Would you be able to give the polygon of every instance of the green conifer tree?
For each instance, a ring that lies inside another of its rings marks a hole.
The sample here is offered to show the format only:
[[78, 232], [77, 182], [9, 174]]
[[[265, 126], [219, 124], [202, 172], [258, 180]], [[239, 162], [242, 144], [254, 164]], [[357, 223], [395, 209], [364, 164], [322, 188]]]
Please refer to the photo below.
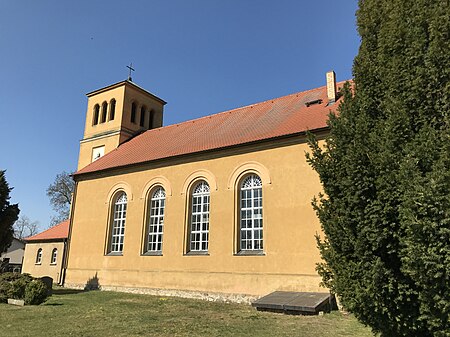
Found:
[[12, 205], [9, 202], [10, 197], [9, 194], [11, 190], [5, 178], [5, 171], [0, 171], [0, 253], [4, 253], [11, 244], [13, 237], [14, 232], [13, 227], [14, 222], [18, 219], [19, 210], [17, 203]]
[[317, 239], [323, 262], [317, 266], [325, 284], [338, 294], [344, 306], [364, 323], [383, 336], [450, 336], [450, 68], [450, 5], [448, 0], [360, 0], [357, 15], [358, 31], [361, 37], [361, 45], [353, 66], [354, 82], [343, 89], [343, 100], [337, 116], [330, 116], [330, 133], [322, 149], [312, 137], [310, 141], [312, 152], [308, 157], [312, 166], [319, 174], [325, 192], [314, 203], [325, 237]]

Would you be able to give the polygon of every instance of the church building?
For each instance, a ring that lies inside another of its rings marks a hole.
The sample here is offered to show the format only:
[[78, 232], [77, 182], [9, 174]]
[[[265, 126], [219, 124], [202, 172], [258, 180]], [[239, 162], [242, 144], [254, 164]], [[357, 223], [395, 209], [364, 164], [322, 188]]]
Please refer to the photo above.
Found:
[[306, 132], [311, 131], [320, 139], [328, 133], [327, 121], [330, 111], [335, 111], [339, 103], [339, 89], [344, 83], [336, 83], [334, 72], [328, 72], [325, 86], [168, 126], [162, 126], [165, 101], [137, 85], [129, 79], [89, 93], [84, 136], [80, 143], [78, 170], [73, 176], [76, 183], [71, 210], [67, 264], [65, 268], [65, 286], [82, 287], [94, 277], [102, 289], [149, 292], [156, 291], [166, 294], [216, 294], [220, 297], [246, 296], [257, 297], [276, 290], [326, 292], [319, 284], [321, 280], [314, 268], [320, 257], [314, 236], [321, 231], [318, 219], [311, 205], [312, 198], [321, 191], [319, 178], [306, 161], [305, 153], [309, 151]]

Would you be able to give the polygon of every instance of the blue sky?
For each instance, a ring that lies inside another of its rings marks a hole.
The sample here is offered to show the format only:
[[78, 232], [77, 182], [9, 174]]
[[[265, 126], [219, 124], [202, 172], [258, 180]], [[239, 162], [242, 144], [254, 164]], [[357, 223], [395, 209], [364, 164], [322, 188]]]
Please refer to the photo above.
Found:
[[345, 1], [325, 0], [306, 1], [294, 0], [260, 1], [254, 0], [208, 0], [96, 1], [0, 0], [0, 142], [1, 146], [0, 169], [7, 169], [6, 178], [13, 188], [11, 201], [19, 204], [22, 214], [40, 222], [41, 229], [46, 229], [53, 213], [45, 190], [63, 170], [73, 172], [77, 165], [79, 141], [82, 137], [87, 103], [86, 93], [125, 79], [128, 75], [126, 67], [131, 61], [136, 70], [133, 74], [133, 81], [168, 102], [164, 114], [164, 125], [170, 124], [325, 85], [325, 72], [334, 68], [338, 81], [351, 78], [352, 64], [360, 42], [355, 23], [356, 0]]

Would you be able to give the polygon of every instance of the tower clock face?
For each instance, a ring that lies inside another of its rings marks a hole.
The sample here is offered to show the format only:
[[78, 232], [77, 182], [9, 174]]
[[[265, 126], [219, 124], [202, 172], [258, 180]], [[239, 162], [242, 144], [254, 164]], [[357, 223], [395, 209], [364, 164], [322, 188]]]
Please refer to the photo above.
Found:
[[99, 146], [101, 147], [97, 147], [93, 148], [92, 155], [92, 162], [98, 159], [104, 155], [104, 146]]

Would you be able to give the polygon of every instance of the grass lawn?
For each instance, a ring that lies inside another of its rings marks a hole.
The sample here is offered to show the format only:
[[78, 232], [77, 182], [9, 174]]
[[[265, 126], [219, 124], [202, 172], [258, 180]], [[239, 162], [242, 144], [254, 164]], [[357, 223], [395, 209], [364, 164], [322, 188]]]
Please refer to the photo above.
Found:
[[9, 337], [40, 336], [144, 336], [264, 336], [276, 337], [281, 336], [303, 336], [308, 337], [321, 336], [373, 336], [369, 329], [358, 323], [354, 317], [336, 312], [322, 316], [294, 316], [257, 311], [249, 305], [207, 302], [206, 301], [101, 291], [79, 292], [66, 289], [57, 289], [54, 294], [44, 305], [17, 307], [0, 303], [0, 335]]

